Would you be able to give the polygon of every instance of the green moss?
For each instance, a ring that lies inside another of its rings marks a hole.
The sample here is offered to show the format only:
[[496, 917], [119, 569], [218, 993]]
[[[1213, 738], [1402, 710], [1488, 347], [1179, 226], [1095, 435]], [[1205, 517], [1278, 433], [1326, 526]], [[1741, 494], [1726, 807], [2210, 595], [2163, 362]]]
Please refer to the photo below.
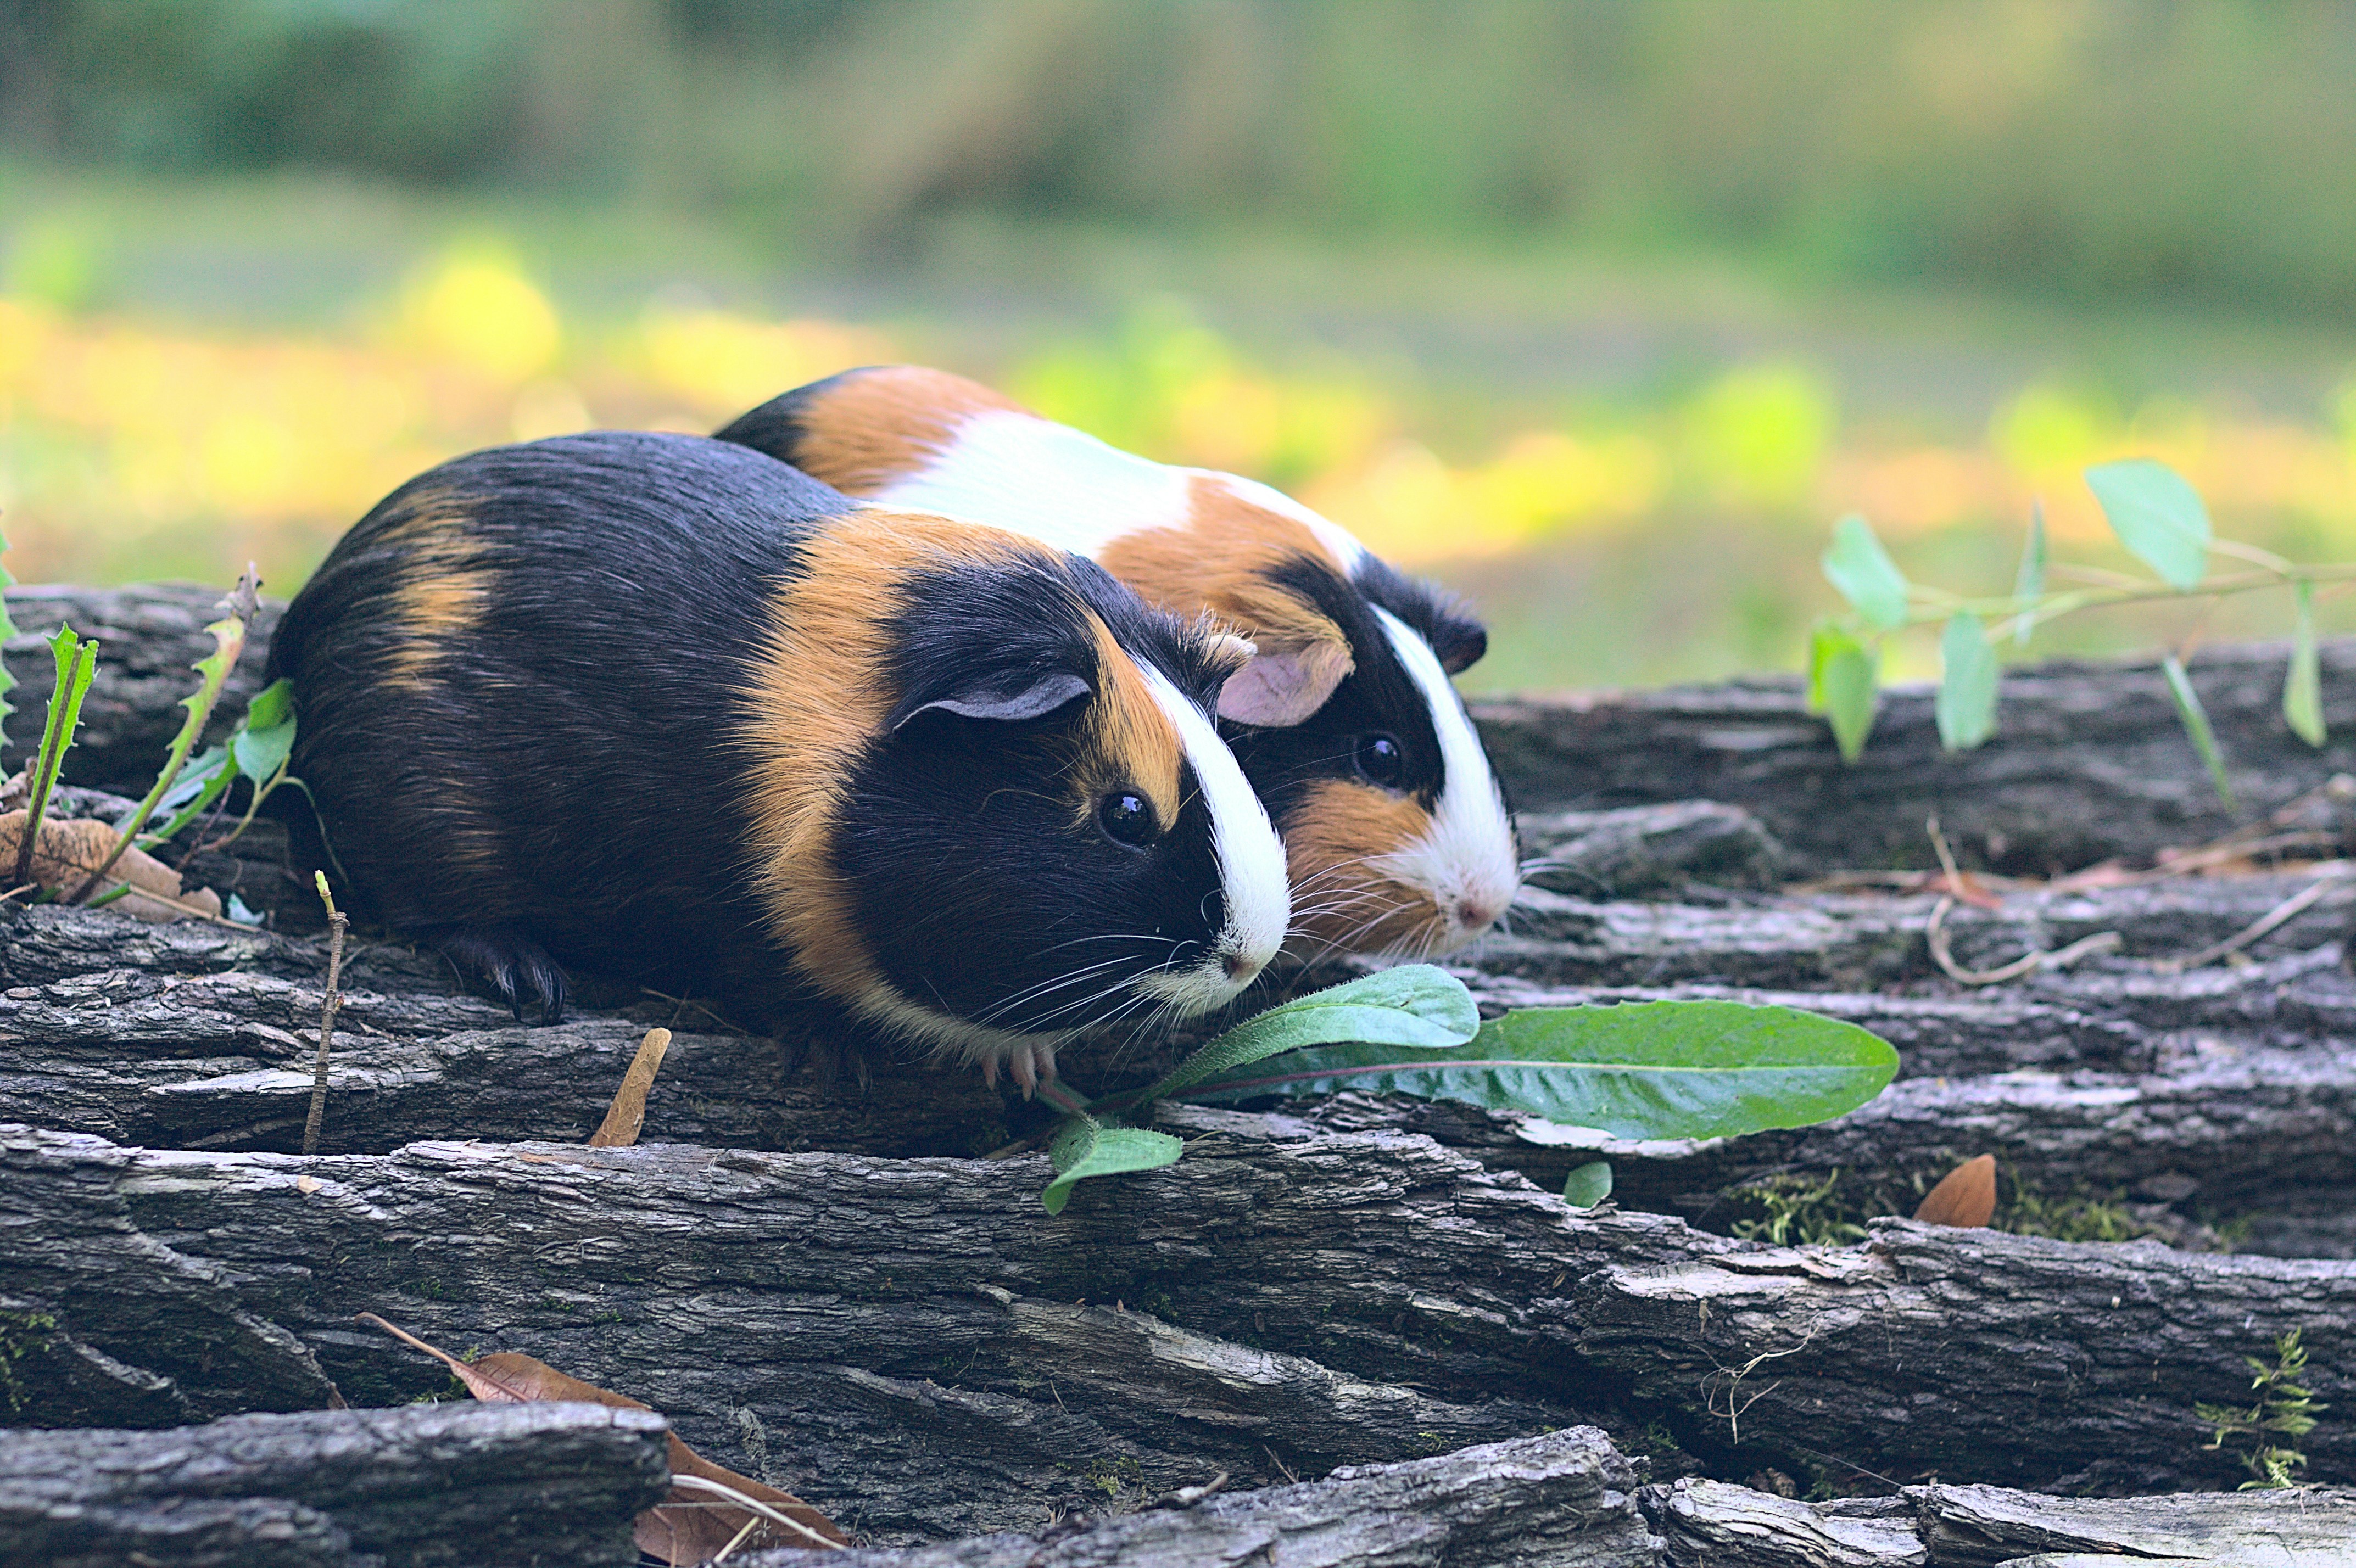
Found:
[[2124, 1189], [2079, 1189], [2063, 1197], [2050, 1196], [2032, 1188], [2015, 1185], [2009, 1201], [2001, 1206], [1993, 1223], [1996, 1228], [2016, 1233], [2072, 1242], [2120, 1243], [2160, 1233], [2158, 1228], [2139, 1220], [2126, 1207]]
[[30, 1351], [45, 1348], [57, 1323], [53, 1315], [37, 1312], [0, 1312], [0, 1402], [5, 1402], [9, 1414], [20, 1413], [29, 1399], [16, 1365]]
[[1751, 1211], [1745, 1217], [1733, 1220], [1730, 1229], [1735, 1237], [1779, 1245], [1800, 1243], [1838, 1245], [1863, 1239], [1866, 1233], [1862, 1221], [1876, 1211], [1846, 1189], [1845, 1171], [1837, 1168], [1820, 1179], [1792, 1173], [1779, 1173], [1730, 1189], [1729, 1200]]

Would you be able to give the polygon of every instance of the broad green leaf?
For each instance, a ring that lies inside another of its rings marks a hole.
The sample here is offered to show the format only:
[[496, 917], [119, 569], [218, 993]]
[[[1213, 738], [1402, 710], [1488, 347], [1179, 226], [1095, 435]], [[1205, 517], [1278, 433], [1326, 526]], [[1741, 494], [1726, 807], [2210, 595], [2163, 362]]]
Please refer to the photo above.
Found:
[[270, 730], [292, 721], [295, 713], [291, 678], [282, 677], [254, 696], [249, 703], [242, 722], [246, 728], [257, 731]]
[[2014, 600], [2024, 606], [2015, 620], [2014, 639], [2016, 646], [2027, 647], [2036, 623], [2035, 602], [2043, 597], [2048, 564], [2048, 539], [2041, 501], [2033, 501], [2029, 529], [2016, 580]]
[[2197, 587], [2205, 572], [2206, 552], [2212, 536], [2211, 519], [2200, 496], [2187, 482], [2163, 464], [2148, 459], [2132, 459], [2096, 465], [2085, 471], [2085, 478], [2121, 543], [2175, 589], [2188, 592]]
[[2210, 720], [2185, 668], [2172, 654], [2164, 659], [2162, 667], [2180, 720], [2193, 746], [2209, 771], [2215, 794], [2229, 815], [2238, 813], [2238, 806]]
[[1429, 1050], [1457, 1046], [1472, 1039], [1481, 1027], [1477, 1008], [1462, 982], [1431, 965], [1407, 965], [1377, 972], [1304, 997], [1263, 1012], [1197, 1051], [1138, 1099], [1148, 1102], [1173, 1094], [1193, 1084], [1284, 1051], [1342, 1041]]
[[1578, 1167], [1569, 1172], [1561, 1196], [1575, 1208], [1591, 1209], [1610, 1195], [1612, 1188], [1612, 1170], [1608, 1161], [1597, 1160]]
[[1792, 1008], [1712, 999], [1519, 1010], [1488, 1022], [1471, 1043], [1443, 1051], [1410, 1054], [1378, 1046], [1345, 1045], [1313, 1049], [1205, 1083], [1183, 1096], [1191, 1100], [1228, 1102], [1274, 1095], [1392, 1091], [1534, 1115], [1550, 1122], [1596, 1128], [1631, 1139], [1719, 1137], [1814, 1124], [1846, 1113], [1877, 1095], [1896, 1071], [1897, 1056], [1890, 1045], [1855, 1025]]
[[2313, 607], [2313, 581], [2302, 578], [2292, 584], [2296, 613], [2294, 649], [2286, 673], [2283, 697], [2283, 710], [2289, 728], [2311, 747], [2322, 748], [2329, 737], [2322, 711], [2318, 645]]
[[1878, 711], [1878, 653], [1851, 638], [1843, 645], [1831, 649], [1823, 665], [1819, 680], [1822, 706], [1844, 761], [1854, 763], [1870, 732]]
[[1835, 526], [1833, 542], [1820, 560], [1825, 576], [1869, 624], [1886, 630], [1902, 625], [1907, 616], [1907, 582], [1865, 519], [1854, 514], [1842, 517]]
[[267, 728], [252, 728], [242, 725], [232, 734], [230, 747], [239, 773], [258, 786], [266, 784], [286, 763], [296, 733], [296, 724], [291, 717], [282, 722]]
[[1066, 1208], [1072, 1187], [1084, 1179], [1155, 1168], [1176, 1162], [1183, 1151], [1183, 1140], [1166, 1134], [1103, 1124], [1083, 1113], [1066, 1119], [1050, 1145], [1050, 1155], [1058, 1174], [1042, 1194], [1043, 1204], [1051, 1214], [1058, 1214]]
[[1995, 731], [1999, 677], [1998, 662], [1978, 616], [1965, 610], [1951, 617], [1942, 636], [1942, 678], [1935, 700], [1935, 721], [1944, 746], [1950, 751], [1966, 751], [1983, 744]]

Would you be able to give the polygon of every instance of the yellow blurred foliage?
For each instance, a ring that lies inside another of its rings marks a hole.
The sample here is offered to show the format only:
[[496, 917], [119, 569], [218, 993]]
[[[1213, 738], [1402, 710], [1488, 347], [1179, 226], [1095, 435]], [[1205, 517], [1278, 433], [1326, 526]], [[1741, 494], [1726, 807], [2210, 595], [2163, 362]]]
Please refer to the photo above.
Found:
[[395, 341], [402, 347], [452, 361], [495, 379], [517, 383], [546, 368], [558, 356], [564, 337], [557, 312], [541, 290], [509, 259], [492, 253], [450, 255], [422, 276], [407, 290], [395, 328]]
[[[1777, 363], [1736, 367], [1680, 400], [1550, 419], [1495, 416], [1496, 438], [1467, 456], [1445, 456], [1418, 432], [1413, 402], [1346, 368], [1288, 375], [1251, 364], [1221, 336], [1163, 301], [1141, 311], [1108, 341], [1054, 346], [986, 377], [1044, 412], [1162, 460], [1245, 473], [1287, 488], [1406, 566], [1495, 559], [1603, 532], [1635, 534], [1669, 517], [1802, 523], [1860, 509], [1893, 541], [1963, 528], [2017, 529], [2033, 497], [2044, 499], [2058, 539], [2094, 539], [2106, 530], [2078, 474], [2086, 464], [2136, 452], [2177, 465], [2221, 513], [2289, 517], [2340, 551], [2356, 551], [2356, 381], [2311, 429], [2154, 401], [2127, 416], [2098, 396], [2039, 382], [1999, 407], [1983, 442], [1954, 444], [1844, 430], [1831, 389], [1806, 368]], [[282, 587], [297, 580], [348, 524], [401, 481], [461, 451], [607, 424], [701, 432], [790, 387], [854, 366], [902, 357], [891, 335], [862, 325], [656, 304], [617, 326], [568, 335], [541, 290], [505, 259], [453, 254], [402, 292], [380, 333], [201, 336], [119, 317], [76, 315], [27, 295], [0, 298], [0, 492], [20, 578], [123, 579], [187, 569], [221, 575], [251, 550]]]

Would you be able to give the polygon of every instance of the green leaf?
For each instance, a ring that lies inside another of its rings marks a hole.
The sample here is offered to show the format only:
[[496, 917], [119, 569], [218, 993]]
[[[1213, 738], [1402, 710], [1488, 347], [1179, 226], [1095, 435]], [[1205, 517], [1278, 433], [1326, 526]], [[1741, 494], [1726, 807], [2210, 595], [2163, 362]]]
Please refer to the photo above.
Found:
[[1825, 576], [1869, 624], [1887, 630], [1904, 624], [1907, 613], [1907, 582], [1865, 519], [1854, 514], [1840, 518], [1835, 528], [1833, 542], [1820, 560]]
[[1436, 1051], [1472, 1040], [1481, 1027], [1477, 1008], [1462, 983], [1431, 965], [1405, 965], [1330, 987], [1265, 1011], [1197, 1051], [1137, 1099], [1147, 1102], [1172, 1095], [1191, 1085], [1287, 1051], [1342, 1041]]
[[253, 711], [250, 709], [246, 720], [232, 734], [230, 747], [239, 773], [252, 782], [258, 787], [267, 784], [287, 762], [296, 732], [296, 723], [291, 713], [281, 721], [264, 728], [252, 725]]
[[[2041, 501], [2033, 501], [2029, 529], [2016, 580], [2013, 598], [2026, 606], [2031, 606], [2044, 595], [2048, 560], [2048, 538]], [[2024, 607], [2015, 620], [2014, 639], [2016, 646], [2027, 647], [2037, 620], [2035, 609]]]
[[1999, 665], [1978, 615], [1965, 610], [1950, 619], [1942, 635], [1942, 679], [1935, 700], [1935, 721], [1944, 746], [1950, 751], [1967, 751], [1983, 744], [1995, 731], [1999, 679]]
[[2228, 814], [2238, 814], [2238, 806], [2210, 720], [2185, 668], [2172, 654], [2164, 659], [2162, 667], [2180, 720], [2193, 746], [2209, 771], [2215, 794]]
[[1084, 1113], [1066, 1118], [1051, 1143], [1050, 1155], [1058, 1174], [1042, 1194], [1043, 1204], [1050, 1214], [1059, 1214], [1066, 1207], [1072, 1187], [1084, 1179], [1156, 1168], [1176, 1162], [1183, 1151], [1182, 1140], [1167, 1134], [1104, 1124]]
[[2085, 478], [2121, 543], [2171, 586], [2185, 592], [2196, 588], [2204, 575], [2207, 550], [2212, 536], [2211, 519], [2200, 496], [2184, 479], [2161, 463], [2147, 459], [2131, 459], [2097, 465], [2085, 471]]
[[295, 714], [291, 678], [282, 677], [254, 696], [249, 702], [242, 722], [245, 728], [256, 731], [267, 731], [293, 721]]
[[1810, 1124], [1837, 1116], [1873, 1098], [1894, 1074], [1898, 1055], [1887, 1042], [1851, 1024], [1795, 1009], [1716, 999], [1519, 1010], [1486, 1023], [1470, 1044], [1438, 1052], [1408, 1054], [1378, 1046], [1345, 1045], [1315, 1049], [1203, 1083], [1184, 1098], [1232, 1102], [1271, 1095], [1392, 1091], [1531, 1114], [1551, 1122], [1596, 1128], [1631, 1139], [1721, 1137]]
[[11, 884], [27, 880], [46, 809], [67, 753], [73, 746], [84, 699], [94, 677], [99, 643], [81, 639], [64, 623], [48, 641], [54, 666], [54, 685], [47, 707], [43, 737], [28, 765], [26, 822], [21, 833]]
[[[164, 826], [143, 832], [142, 840], [162, 844], [178, 834], [213, 805], [238, 776], [226, 749], [213, 746], [191, 760], [173, 786], [158, 803], [157, 811], [168, 814]], [[116, 826], [118, 831], [129, 822], [128, 813]]]
[[2289, 728], [2311, 747], [2321, 748], [2329, 739], [2321, 704], [2319, 654], [2313, 607], [2313, 581], [2302, 578], [2292, 584], [2296, 613], [2294, 649], [2286, 673], [2283, 695], [2283, 710]]
[[1822, 706], [1844, 761], [1855, 763], [1873, 726], [1878, 709], [1878, 652], [1850, 637], [1827, 651], [1818, 677]]
[[1599, 1160], [1580, 1166], [1569, 1172], [1561, 1196], [1575, 1208], [1591, 1209], [1610, 1195], [1612, 1188], [1612, 1170], [1608, 1161]]

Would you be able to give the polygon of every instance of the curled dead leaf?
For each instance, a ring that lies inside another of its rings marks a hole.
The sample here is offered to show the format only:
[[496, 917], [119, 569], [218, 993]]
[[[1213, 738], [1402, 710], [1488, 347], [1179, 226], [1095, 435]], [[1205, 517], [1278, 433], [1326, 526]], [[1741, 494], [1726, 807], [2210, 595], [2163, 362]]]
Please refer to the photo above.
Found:
[[1913, 1216], [1918, 1221], [1963, 1228], [1985, 1227], [1992, 1220], [1997, 1196], [1995, 1157], [1985, 1154], [1962, 1163], [1936, 1184], [1924, 1198]]
[[[703, 1563], [732, 1545], [828, 1548], [848, 1545], [848, 1538], [823, 1513], [791, 1494], [742, 1476], [703, 1458], [673, 1434], [669, 1436], [669, 1460], [675, 1486], [666, 1501], [638, 1516], [633, 1535], [640, 1550], [675, 1564]], [[648, 1405], [565, 1374], [526, 1354], [501, 1351], [465, 1361], [410, 1334], [374, 1313], [361, 1313], [357, 1318], [442, 1361], [478, 1402], [584, 1402], [614, 1408], [649, 1410]]]
[[[220, 918], [222, 908], [218, 895], [205, 888], [185, 892], [180, 877], [169, 867], [135, 848], [126, 849], [108, 873], [108, 882], [127, 884], [131, 891], [110, 902], [109, 907], [144, 921], [161, 923], [193, 918]], [[117, 837], [112, 826], [99, 820], [44, 818], [37, 832], [31, 864], [32, 880], [49, 890], [75, 887], [105, 861]], [[0, 816], [0, 865], [12, 865], [24, 835], [27, 811], [19, 809]]]
[[600, 1125], [586, 1142], [592, 1147], [627, 1147], [635, 1144], [644, 1123], [646, 1102], [673, 1035], [668, 1029], [657, 1028], [648, 1030]]

